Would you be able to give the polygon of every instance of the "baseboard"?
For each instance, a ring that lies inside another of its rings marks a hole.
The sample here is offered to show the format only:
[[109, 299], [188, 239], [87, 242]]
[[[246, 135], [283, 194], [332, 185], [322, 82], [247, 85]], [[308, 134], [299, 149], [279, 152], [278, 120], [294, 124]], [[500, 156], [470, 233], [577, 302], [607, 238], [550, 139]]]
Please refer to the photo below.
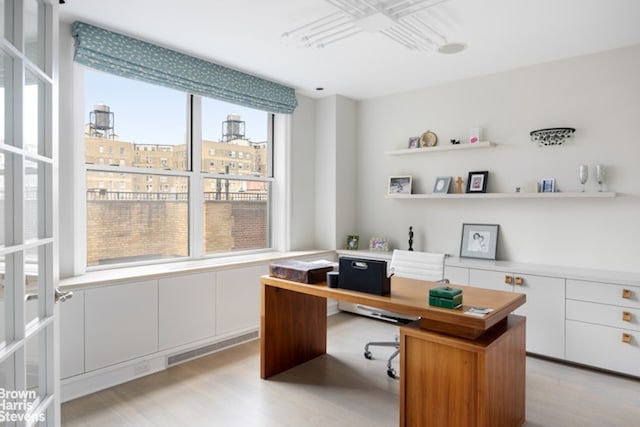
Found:
[[152, 357], [135, 359], [119, 365], [94, 371], [65, 379], [61, 380], [61, 402], [65, 402], [135, 379], [166, 369], [166, 356], [156, 356]]

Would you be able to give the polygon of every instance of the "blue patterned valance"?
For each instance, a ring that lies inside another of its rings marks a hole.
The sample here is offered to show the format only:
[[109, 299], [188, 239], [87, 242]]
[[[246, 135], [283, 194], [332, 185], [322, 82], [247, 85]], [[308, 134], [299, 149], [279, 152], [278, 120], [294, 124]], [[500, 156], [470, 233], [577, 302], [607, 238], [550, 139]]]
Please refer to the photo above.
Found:
[[133, 38], [81, 22], [73, 22], [72, 33], [75, 38], [75, 60], [79, 63], [109, 73], [168, 87], [185, 92], [208, 97], [248, 107], [275, 113], [292, 113], [297, 105], [297, 100], [293, 89], [264, 79], [231, 69]]

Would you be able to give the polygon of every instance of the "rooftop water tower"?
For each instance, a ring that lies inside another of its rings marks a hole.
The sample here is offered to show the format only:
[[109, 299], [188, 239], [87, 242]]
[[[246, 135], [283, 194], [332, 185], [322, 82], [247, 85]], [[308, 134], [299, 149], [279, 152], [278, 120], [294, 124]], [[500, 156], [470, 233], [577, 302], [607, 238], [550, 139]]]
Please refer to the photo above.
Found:
[[94, 106], [94, 110], [90, 112], [90, 120], [89, 127], [91, 136], [114, 139], [115, 136], [114, 131], [114, 113], [110, 111], [110, 107], [103, 103], [99, 103]]
[[222, 141], [226, 142], [237, 139], [245, 139], [245, 122], [240, 120], [240, 115], [236, 114], [229, 114], [226, 121], [223, 121], [222, 126]]

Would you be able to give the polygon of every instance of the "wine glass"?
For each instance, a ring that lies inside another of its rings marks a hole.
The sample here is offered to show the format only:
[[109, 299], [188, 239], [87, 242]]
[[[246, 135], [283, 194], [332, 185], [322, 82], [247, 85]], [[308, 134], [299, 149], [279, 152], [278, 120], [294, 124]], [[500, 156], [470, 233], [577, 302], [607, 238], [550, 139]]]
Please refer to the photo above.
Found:
[[603, 165], [597, 163], [596, 168], [596, 180], [598, 184], [599, 188], [598, 191], [601, 192], [603, 191], [603, 185], [605, 177], [605, 169]]
[[586, 183], [588, 179], [588, 165], [580, 165], [579, 170], [579, 179], [581, 184], [583, 185], [582, 192], [585, 192], [586, 188]]

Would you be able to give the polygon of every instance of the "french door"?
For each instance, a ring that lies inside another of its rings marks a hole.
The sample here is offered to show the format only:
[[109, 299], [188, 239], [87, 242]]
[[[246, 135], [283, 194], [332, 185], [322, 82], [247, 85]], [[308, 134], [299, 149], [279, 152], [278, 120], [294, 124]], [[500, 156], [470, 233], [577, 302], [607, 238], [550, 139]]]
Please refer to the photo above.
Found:
[[57, 0], [4, 0], [0, 0], [0, 102], [0, 292], [0, 425], [60, 425], [59, 381], [54, 343], [58, 341], [56, 328], [55, 289], [58, 278], [57, 259], [57, 57], [58, 33]]

